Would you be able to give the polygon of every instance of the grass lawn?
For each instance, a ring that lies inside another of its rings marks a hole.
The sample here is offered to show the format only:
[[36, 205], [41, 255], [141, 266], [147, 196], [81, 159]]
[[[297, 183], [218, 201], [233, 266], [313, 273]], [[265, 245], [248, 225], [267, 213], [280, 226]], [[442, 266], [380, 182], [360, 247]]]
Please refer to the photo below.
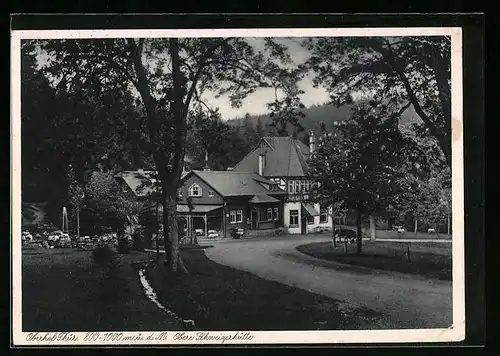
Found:
[[[414, 274], [444, 280], [451, 280], [452, 272], [452, 252], [451, 243], [424, 242], [414, 243], [392, 242], [376, 242], [363, 242], [363, 252], [360, 256], [356, 254], [356, 244], [348, 245], [347, 255], [344, 251], [344, 246], [340, 244], [334, 249], [331, 242], [323, 242], [301, 245], [297, 247], [298, 251], [310, 256], [322, 259], [353, 265], [383, 270]], [[408, 246], [410, 249], [410, 261], [408, 261]]]
[[181, 329], [176, 321], [160, 310], [144, 295], [137, 272], [130, 262], [151, 259], [151, 254], [134, 252], [127, 255], [116, 255], [114, 267], [107, 267], [96, 264], [93, 260], [90, 251], [77, 251], [70, 249], [47, 249], [35, 247], [23, 247], [22, 270], [22, 331], [110, 331], [127, 330], [132, 331]]
[[376, 320], [379, 314], [367, 309], [350, 310], [345, 304], [332, 299], [261, 278], [249, 273], [220, 265], [208, 259], [202, 250], [183, 250], [182, 255], [190, 275], [168, 279], [165, 267], [161, 264], [147, 269], [147, 277], [158, 295], [160, 302], [182, 318], [194, 320], [198, 330], [300, 330], [343, 329], [376, 328]]

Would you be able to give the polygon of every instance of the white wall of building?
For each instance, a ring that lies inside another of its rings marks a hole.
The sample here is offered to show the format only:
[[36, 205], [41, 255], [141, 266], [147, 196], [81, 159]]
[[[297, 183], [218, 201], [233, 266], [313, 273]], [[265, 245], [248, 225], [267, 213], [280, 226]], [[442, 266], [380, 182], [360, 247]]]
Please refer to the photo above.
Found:
[[[314, 223], [312, 224], [308, 224], [307, 227], [307, 233], [310, 233], [317, 232], [318, 229], [322, 228], [327, 229], [331, 229], [332, 225], [332, 210], [331, 206], [328, 210], [327, 218], [326, 222], [320, 222], [321, 217], [319, 216], [315, 216], [314, 219]], [[314, 208], [319, 212], [321, 212], [321, 208], [320, 204], [314, 204]]]
[[[301, 225], [300, 227], [301, 219], [301, 203], [299, 202], [288, 202], [284, 204], [284, 227], [287, 228], [289, 234], [300, 234], [301, 232]], [[290, 211], [293, 210], [298, 210], [299, 214], [299, 225], [296, 227], [290, 227], [289, 223], [290, 221]]]
[[[300, 202], [288, 202], [284, 204], [284, 225], [288, 230], [289, 234], [301, 234], [302, 213], [301, 204]], [[327, 221], [322, 223], [320, 221], [321, 216], [314, 216], [314, 223], [307, 225], [306, 230], [307, 233], [312, 233], [317, 232], [318, 229], [322, 228], [327, 229], [331, 229], [332, 225], [332, 211], [331, 206], [328, 210]], [[290, 221], [290, 210], [298, 210], [299, 214], [299, 225], [295, 227], [290, 227], [289, 223]], [[321, 207], [319, 204], [314, 204], [314, 208], [319, 212]]]

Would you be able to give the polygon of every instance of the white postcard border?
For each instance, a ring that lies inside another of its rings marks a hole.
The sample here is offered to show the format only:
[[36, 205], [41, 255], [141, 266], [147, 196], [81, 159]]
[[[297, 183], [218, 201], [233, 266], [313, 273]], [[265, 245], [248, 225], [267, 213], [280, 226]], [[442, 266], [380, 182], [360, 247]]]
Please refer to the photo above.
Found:
[[[406, 343], [462, 341], [465, 337], [465, 278], [464, 245], [463, 122], [462, 46], [462, 31], [460, 27], [412, 27], [408, 28], [351, 28], [289, 29], [232, 29], [160, 30], [67, 30], [11, 31], [11, 205], [12, 319], [12, 339], [15, 346], [66, 345], [180, 345], [209, 344], [330, 344], [353, 343]], [[451, 328], [439, 329], [328, 331], [236, 331], [220, 332], [214, 331], [207, 334], [200, 332], [177, 332], [173, 331], [159, 332], [104, 332], [34, 333], [22, 332], [21, 243], [21, 131], [20, 65], [21, 39], [30, 39], [142, 37], [297, 37], [385, 36], [410, 36], [449, 35], [452, 43], [451, 63], [452, 79], [452, 216], [453, 238], [452, 242], [453, 276], [453, 324]], [[90, 338], [89, 333], [95, 334]]]

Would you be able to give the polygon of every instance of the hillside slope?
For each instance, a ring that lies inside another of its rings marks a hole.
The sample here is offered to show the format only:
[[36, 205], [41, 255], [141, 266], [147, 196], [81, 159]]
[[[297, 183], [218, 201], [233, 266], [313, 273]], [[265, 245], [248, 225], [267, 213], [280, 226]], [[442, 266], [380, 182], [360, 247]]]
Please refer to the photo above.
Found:
[[[330, 129], [335, 121], [340, 121], [348, 119], [350, 116], [350, 106], [345, 106], [338, 108], [336, 106], [324, 104], [325, 105], [314, 105], [309, 107], [304, 110], [306, 117], [300, 120], [301, 125], [303, 126], [306, 132], [314, 131], [316, 135], [320, 133], [320, 125], [322, 121], [325, 124], [327, 129]], [[268, 125], [273, 121], [268, 114], [263, 114], [261, 115], [248, 115], [247, 118], [254, 128], [256, 128], [259, 118], [264, 129], [264, 134], [268, 134], [269, 130]], [[416, 116], [414, 111], [411, 107], [402, 114], [402, 122], [410, 122], [415, 120]], [[237, 127], [244, 126], [246, 118], [244, 116], [243, 118], [231, 119], [226, 122]], [[293, 132], [293, 130], [290, 126], [289, 133]]]

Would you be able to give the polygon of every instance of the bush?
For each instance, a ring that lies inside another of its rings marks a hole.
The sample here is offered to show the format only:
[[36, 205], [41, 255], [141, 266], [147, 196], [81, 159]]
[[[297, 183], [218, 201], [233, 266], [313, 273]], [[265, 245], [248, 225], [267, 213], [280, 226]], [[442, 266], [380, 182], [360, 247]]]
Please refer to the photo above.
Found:
[[133, 244], [132, 248], [135, 250], [139, 251], [143, 251], [145, 246], [144, 245], [144, 235], [142, 231], [138, 230], [137, 230], [132, 234]]
[[143, 243], [143, 247], [146, 248], [151, 248], [153, 247], [152, 243], [153, 239], [153, 233], [151, 230], [147, 229], [144, 230]]
[[125, 236], [118, 239], [118, 253], [122, 254], [126, 254], [130, 253], [130, 244], [129, 246], [128, 236]]
[[113, 252], [108, 245], [101, 245], [96, 247], [95, 247], [92, 252], [92, 256], [95, 262], [102, 265], [110, 264], [114, 262], [114, 254]]

